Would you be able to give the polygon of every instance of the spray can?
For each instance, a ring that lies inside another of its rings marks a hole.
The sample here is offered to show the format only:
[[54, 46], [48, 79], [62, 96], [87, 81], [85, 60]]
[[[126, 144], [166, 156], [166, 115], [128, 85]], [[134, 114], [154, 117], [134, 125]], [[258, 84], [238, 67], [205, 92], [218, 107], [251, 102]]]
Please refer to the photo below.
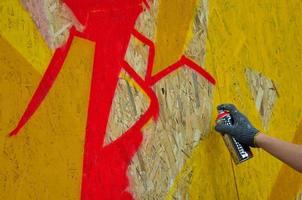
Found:
[[[240, 163], [245, 161], [253, 157], [253, 155], [249, 146], [241, 144], [233, 137], [227, 134], [222, 134], [223, 138], [224, 141], [230, 153], [232, 158], [236, 164], [240, 164]], [[218, 115], [216, 119], [216, 123], [223, 123], [227, 125], [232, 126], [233, 124], [233, 120], [229, 112], [224, 110], [218, 110]]]

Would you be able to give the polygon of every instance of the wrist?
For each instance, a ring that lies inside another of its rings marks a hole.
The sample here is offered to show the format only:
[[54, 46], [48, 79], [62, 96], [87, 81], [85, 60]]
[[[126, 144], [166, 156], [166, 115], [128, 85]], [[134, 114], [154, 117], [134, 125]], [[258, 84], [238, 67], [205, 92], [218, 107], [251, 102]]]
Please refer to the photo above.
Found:
[[256, 147], [261, 147], [263, 142], [265, 139], [266, 135], [264, 133], [260, 132], [258, 132], [254, 137], [254, 143]]

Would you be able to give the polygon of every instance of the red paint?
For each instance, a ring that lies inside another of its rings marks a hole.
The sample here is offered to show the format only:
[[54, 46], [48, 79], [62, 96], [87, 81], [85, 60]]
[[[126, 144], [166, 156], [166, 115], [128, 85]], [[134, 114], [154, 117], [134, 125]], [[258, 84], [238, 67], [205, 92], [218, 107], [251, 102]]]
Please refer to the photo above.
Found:
[[[85, 140], [82, 183], [81, 200], [101, 200], [132, 199], [132, 196], [127, 191], [129, 184], [127, 176], [127, 170], [130, 162], [133, 156], [137, 151], [142, 141], [142, 134], [141, 129], [151, 119], [157, 119], [159, 111], [158, 100], [151, 87], [159, 80], [168, 74], [182, 66], [186, 65], [194, 70], [214, 84], [215, 80], [205, 71], [199, 66], [184, 56], [176, 63], [155, 75], [151, 76], [154, 59], [155, 47], [153, 42], [135, 30], [132, 29], [138, 16], [142, 11], [142, 2], [147, 2], [143, 0], [87, 0], [83, 1], [79, 0], [65, 0], [65, 2], [71, 9], [77, 17], [86, 27], [84, 31], [80, 33], [73, 28], [67, 43], [56, 51], [39, 85], [27, 107], [17, 126], [10, 134], [12, 136], [17, 134], [20, 129], [24, 126], [38, 108], [49, 91], [59, 73], [67, 54], [74, 36], [82, 37], [95, 42], [96, 46], [91, 83]], [[137, 120], [133, 126], [120, 137], [112, 143], [104, 147], [104, 139], [105, 135], [113, 98], [117, 85], [119, 75], [122, 68], [130, 75], [145, 92], [151, 101], [148, 110]], [[140, 77], [124, 59], [130, 38], [131, 34], [149, 46], [149, 53], [147, 69], [145, 80]]]
[[56, 50], [48, 67], [33, 96], [31, 101], [29, 103], [26, 110], [19, 121], [16, 127], [10, 134], [10, 136], [16, 135], [19, 131], [26, 123], [36, 110], [37, 110], [38, 106], [43, 100], [48, 93], [56, 78], [61, 69], [62, 65], [63, 64], [66, 57], [72, 41], [75, 30], [76, 29], [72, 29], [71, 31], [71, 35], [65, 45], [61, 47]]
[[218, 114], [216, 118], [216, 121], [219, 119], [223, 118], [228, 115], [229, 115], [231, 114], [227, 111], [225, 111], [223, 112]]

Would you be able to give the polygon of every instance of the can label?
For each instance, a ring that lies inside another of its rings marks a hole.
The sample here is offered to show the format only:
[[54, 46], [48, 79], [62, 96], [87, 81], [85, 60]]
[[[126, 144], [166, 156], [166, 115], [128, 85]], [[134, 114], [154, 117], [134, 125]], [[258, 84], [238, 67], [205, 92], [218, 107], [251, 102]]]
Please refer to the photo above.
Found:
[[[241, 144], [233, 137], [227, 134], [222, 134], [223, 138], [224, 141], [235, 163], [238, 164], [249, 159], [253, 157], [253, 155], [249, 146]], [[216, 123], [223, 123], [227, 125], [232, 126], [233, 124], [233, 120], [229, 112], [225, 111], [219, 111], [219, 113], [216, 120]]]

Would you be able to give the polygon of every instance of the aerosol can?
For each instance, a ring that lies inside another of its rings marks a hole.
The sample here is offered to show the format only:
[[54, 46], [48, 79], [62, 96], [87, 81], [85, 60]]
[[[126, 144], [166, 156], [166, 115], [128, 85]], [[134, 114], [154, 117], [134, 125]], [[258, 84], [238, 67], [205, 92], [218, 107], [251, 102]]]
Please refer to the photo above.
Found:
[[[224, 141], [231, 155], [231, 156], [236, 164], [239, 164], [253, 157], [253, 155], [249, 146], [241, 144], [233, 137], [227, 134], [222, 134], [223, 138]], [[218, 115], [216, 119], [216, 123], [223, 123], [227, 125], [232, 126], [233, 124], [233, 120], [230, 113], [228, 111], [224, 110], [218, 110]]]

